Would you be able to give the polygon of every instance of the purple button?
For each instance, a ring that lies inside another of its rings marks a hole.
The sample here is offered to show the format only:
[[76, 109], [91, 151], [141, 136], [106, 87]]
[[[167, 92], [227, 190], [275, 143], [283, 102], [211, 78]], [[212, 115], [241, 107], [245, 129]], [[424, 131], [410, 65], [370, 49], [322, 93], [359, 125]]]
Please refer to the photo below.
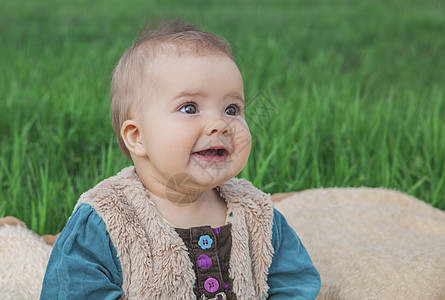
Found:
[[211, 258], [204, 254], [201, 254], [197, 259], [197, 265], [202, 269], [207, 269], [211, 267], [212, 266], [212, 262]]
[[210, 277], [204, 282], [204, 286], [205, 290], [211, 293], [218, 291], [219, 287], [219, 282], [214, 278]]

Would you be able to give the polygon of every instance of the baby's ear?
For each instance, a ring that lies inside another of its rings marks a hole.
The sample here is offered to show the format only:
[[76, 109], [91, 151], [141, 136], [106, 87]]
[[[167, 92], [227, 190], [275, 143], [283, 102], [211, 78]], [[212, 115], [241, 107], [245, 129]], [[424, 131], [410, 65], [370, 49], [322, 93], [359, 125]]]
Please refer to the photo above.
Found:
[[134, 155], [143, 157], [147, 155], [141, 138], [140, 131], [137, 124], [134, 120], [127, 120], [122, 124], [121, 131], [121, 135], [124, 142], [126, 146], [130, 153]]

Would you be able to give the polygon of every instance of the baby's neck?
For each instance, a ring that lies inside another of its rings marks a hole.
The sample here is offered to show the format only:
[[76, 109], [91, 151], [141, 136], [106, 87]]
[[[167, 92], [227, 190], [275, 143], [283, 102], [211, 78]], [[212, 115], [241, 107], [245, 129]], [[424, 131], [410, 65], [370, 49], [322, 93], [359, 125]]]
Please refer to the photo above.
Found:
[[215, 228], [225, 225], [227, 212], [227, 205], [223, 198], [217, 193], [215, 189], [211, 189], [200, 194], [192, 201], [186, 202], [178, 202], [160, 197], [152, 193], [152, 199], [161, 215], [172, 225], [179, 228], [188, 228], [208, 225]]

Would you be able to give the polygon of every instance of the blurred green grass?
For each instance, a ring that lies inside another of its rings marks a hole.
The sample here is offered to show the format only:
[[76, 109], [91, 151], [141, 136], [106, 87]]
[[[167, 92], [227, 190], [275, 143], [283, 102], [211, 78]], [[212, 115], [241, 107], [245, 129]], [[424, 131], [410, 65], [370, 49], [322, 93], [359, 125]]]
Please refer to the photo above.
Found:
[[269, 193], [333, 186], [361, 186], [384, 187], [403, 191], [445, 210], [445, 56], [445, 5], [444, 1], [382, 0], [372, 2], [357, 0], [307, 1], [178, 1], [106, 0], [88, 1], [32, 0], [10, 1], [0, 0], [0, 180], [0, 215], [16, 215], [39, 233], [59, 231], [67, 220], [79, 195], [104, 178], [114, 174], [129, 163], [120, 153], [112, 131], [109, 110], [109, 82], [113, 66], [147, 21], [181, 18], [229, 39], [244, 79], [248, 104], [247, 119], [255, 138], [248, 164], [240, 175]]

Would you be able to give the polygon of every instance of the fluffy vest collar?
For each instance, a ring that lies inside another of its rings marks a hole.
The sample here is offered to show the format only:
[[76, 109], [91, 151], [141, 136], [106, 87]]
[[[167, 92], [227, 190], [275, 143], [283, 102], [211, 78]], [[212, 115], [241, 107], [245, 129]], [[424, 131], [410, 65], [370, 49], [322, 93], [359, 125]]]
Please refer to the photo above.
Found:
[[[127, 167], [115, 176], [108, 178], [81, 196], [78, 203], [88, 203], [93, 207], [104, 222], [121, 264], [123, 279], [123, 299], [195, 299], [193, 288], [195, 281], [195, 274], [185, 245], [175, 230], [163, 221], [146, 189], [140, 181], [134, 167]], [[233, 212], [232, 225], [232, 245], [229, 275], [233, 280], [233, 289], [238, 299], [265, 299], [268, 293], [267, 276], [273, 253], [272, 242], [273, 208], [270, 196], [257, 189], [247, 180], [232, 178], [216, 188], [227, 203], [229, 210]]]

